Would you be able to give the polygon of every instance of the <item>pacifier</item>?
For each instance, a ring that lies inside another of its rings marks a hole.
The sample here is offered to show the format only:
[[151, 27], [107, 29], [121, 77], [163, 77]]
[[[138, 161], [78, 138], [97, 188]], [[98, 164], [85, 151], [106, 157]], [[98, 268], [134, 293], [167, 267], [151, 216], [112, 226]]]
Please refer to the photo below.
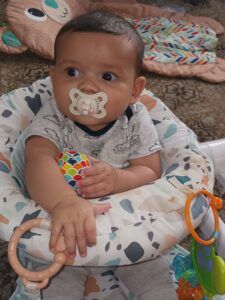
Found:
[[89, 116], [97, 118], [101, 118], [105, 117], [107, 113], [105, 109], [104, 110], [104, 106], [108, 100], [108, 98], [107, 94], [103, 92], [99, 92], [94, 94], [89, 95], [82, 92], [78, 89], [74, 88], [72, 88], [69, 93], [70, 98], [72, 102], [69, 107], [70, 112], [75, 115], [80, 115]]

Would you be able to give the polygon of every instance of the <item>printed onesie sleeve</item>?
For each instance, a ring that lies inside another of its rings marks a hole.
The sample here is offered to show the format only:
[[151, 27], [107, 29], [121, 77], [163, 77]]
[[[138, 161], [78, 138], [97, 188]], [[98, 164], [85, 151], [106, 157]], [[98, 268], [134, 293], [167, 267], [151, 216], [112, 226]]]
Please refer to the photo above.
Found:
[[146, 108], [143, 104], [138, 102], [138, 103], [134, 104], [132, 108], [133, 112], [133, 116], [130, 120], [130, 129], [131, 127], [130, 140], [131, 150], [129, 156], [129, 160], [150, 155], [162, 149], [158, 136], [156, 129], [148, 112]]

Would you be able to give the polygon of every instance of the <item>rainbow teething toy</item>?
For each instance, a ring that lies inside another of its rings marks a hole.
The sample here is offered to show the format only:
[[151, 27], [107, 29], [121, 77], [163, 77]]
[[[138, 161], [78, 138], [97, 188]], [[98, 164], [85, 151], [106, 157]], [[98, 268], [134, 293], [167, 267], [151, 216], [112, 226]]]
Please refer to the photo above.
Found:
[[82, 173], [82, 171], [86, 168], [91, 166], [91, 163], [89, 159], [85, 154], [77, 152], [78, 151], [72, 150], [70, 151], [62, 152], [61, 151], [56, 159], [56, 160], [66, 181], [72, 186], [74, 190], [78, 190], [77, 184], [76, 183], [84, 177]]

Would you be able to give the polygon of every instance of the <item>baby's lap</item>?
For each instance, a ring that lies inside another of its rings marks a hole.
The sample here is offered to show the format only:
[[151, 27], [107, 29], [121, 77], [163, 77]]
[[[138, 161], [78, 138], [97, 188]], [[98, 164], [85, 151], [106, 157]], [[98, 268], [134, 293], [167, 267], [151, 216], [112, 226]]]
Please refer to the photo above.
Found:
[[148, 300], [153, 299], [162, 300], [166, 299], [169, 300], [173, 300], [177, 299], [177, 295], [174, 287], [172, 277], [170, 273], [170, 265], [168, 260], [166, 256], [161, 256], [156, 259], [132, 265], [117, 268], [114, 273], [116, 277], [117, 277], [123, 282], [130, 292], [136, 296], [138, 300]]
[[152, 283], [154, 280], [156, 284], [158, 280], [163, 280], [163, 277], [166, 281], [168, 279], [172, 282], [172, 278], [170, 274], [169, 275], [170, 269], [170, 264], [166, 256], [161, 256], [153, 260], [146, 261], [131, 265], [117, 267], [114, 271], [115, 276], [131, 287], [140, 284], [140, 280], [143, 284], [145, 281], [147, 285], [150, 279]]
[[[120, 285], [122, 282], [130, 292], [137, 297], [138, 300], [146, 300], [155, 299], [162, 300], [166, 299], [171, 300], [177, 299], [176, 293], [173, 284], [171, 275], [169, 273], [170, 269], [170, 265], [168, 260], [168, 256], [164, 255], [152, 260], [126, 266], [110, 267], [89, 267], [81, 266], [83, 267], [66, 266], [52, 279], [48, 288], [42, 291], [43, 300], [48, 300], [55, 299], [53, 300], [63, 299], [64, 296], [69, 297], [66, 299], [84, 299], [83, 295], [86, 288], [87, 277], [90, 276], [104, 277], [111, 274], [111, 281], [114, 276], [120, 280], [114, 282]], [[119, 288], [109, 294], [104, 300], [119, 299], [127, 299], [125, 295], [121, 294], [121, 289]], [[35, 270], [47, 268], [44, 265], [40, 268], [35, 268]]]

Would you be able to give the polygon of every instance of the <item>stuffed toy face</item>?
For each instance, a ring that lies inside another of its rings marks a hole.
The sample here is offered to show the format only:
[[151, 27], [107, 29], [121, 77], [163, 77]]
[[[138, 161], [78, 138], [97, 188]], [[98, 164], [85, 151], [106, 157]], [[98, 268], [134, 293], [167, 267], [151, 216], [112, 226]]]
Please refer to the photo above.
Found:
[[88, 4], [89, 2], [72, 0], [25, 0], [27, 1], [10, 0], [7, 9], [7, 14], [11, 29], [16, 36], [17, 36], [23, 41], [29, 40], [30, 49], [35, 49], [34, 52], [39, 53], [44, 57], [53, 59], [53, 49], [55, 37], [62, 26], [77, 14], [85, 13], [85, 3]]
[[[28, 48], [33, 52], [49, 59], [53, 59], [54, 53], [54, 44], [55, 38], [58, 32], [63, 25], [74, 17], [84, 13], [91, 9], [91, 10], [102, 9], [100, 8], [106, 9], [108, 5], [112, 5], [112, 9], [116, 12], [118, 8], [117, 5], [127, 8], [131, 3], [135, 4], [137, 0], [100, 0], [96, 1], [84, 0], [26, 0], [22, 1], [14, 0], [9, 0], [6, 11], [7, 18], [10, 25], [9, 32], [11, 44], [12, 44], [12, 34], [15, 40], [17, 37], [17, 43], [22, 42], [23, 44], [23, 48], [15, 48], [14, 45], [9, 45], [6, 48], [0, 40], [0, 47], [1, 51], [15, 53], [23, 52], [26, 49], [24, 45], [28, 45]], [[1, 27], [0, 29], [0, 37], [1, 35]]]
[[71, 10], [67, 3], [63, 0], [44, 0], [39, 3], [40, 8], [32, 7], [26, 8], [24, 12], [25, 16], [30, 19], [33, 20], [40, 22], [44, 22], [47, 18], [48, 17], [54, 21], [61, 24], [64, 24], [71, 19]]

